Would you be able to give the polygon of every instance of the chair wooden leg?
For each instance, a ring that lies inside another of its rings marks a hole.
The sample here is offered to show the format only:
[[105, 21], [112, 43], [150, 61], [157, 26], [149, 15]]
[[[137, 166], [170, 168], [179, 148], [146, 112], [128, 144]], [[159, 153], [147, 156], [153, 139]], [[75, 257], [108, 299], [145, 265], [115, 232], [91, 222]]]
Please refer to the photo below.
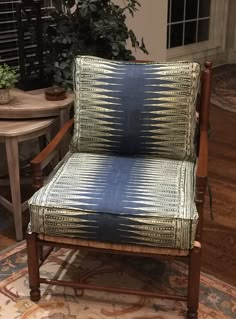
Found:
[[27, 233], [26, 240], [27, 240], [27, 244], [28, 264], [29, 284], [30, 290], [30, 299], [33, 301], [39, 301], [41, 297], [40, 294], [40, 284], [39, 277], [40, 279], [39, 272], [39, 252], [37, 242], [37, 234], [35, 233]]
[[190, 256], [189, 265], [188, 289], [187, 310], [187, 319], [197, 319], [198, 317], [199, 292], [200, 284], [200, 276], [201, 254], [201, 245], [199, 242], [195, 242], [195, 245], [191, 252]]

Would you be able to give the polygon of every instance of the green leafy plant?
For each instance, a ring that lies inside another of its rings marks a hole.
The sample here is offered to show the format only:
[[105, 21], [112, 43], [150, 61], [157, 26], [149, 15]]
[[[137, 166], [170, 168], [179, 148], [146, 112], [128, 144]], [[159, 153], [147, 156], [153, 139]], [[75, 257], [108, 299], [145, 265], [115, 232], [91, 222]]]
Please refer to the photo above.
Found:
[[0, 66], [0, 89], [6, 89], [14, 87], [14, 85], [17, 81], [17, 75], [15, 70], [10, 68], [7, 64], [3, 64], [1, 65]]
[[142, 38], [139, 43], [133, 31], [126, 26], [126, 17], [127, 13], [134, 15], [140, 5], [139, 0], [123, 0], [123, 7], [117, 5], [111, 0], [54, 0], [55, 11], [52, 14], [52, 20], [44, 23], [44, 39], [46, 55], [46, 71], [51, 83], [61, 85], [68, 87], [72, 87], [72, 63], [76, 55], [93, 55], [109, 59], [122, 60], [135, 60], [131, 50], [127, 49], [127, 42], [130, 41], [133, 48], [142, 50], [144, 53], [148, 54]]

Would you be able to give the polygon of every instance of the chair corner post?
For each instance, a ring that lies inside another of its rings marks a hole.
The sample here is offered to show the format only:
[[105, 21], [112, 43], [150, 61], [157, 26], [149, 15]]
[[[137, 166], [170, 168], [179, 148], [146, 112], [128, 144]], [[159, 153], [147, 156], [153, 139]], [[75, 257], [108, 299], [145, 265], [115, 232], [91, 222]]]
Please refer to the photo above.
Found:
[[37, 234], [29, 231], [27, 231], [26, 238], [27, 245], [28, 265], [29, 284], [30, 290], [30, 299], [35, 302], [39, 301], [41, 297], [40, 292], [40, 286], [39, 265], [39, 253], [37, 239]]
[[202, 130], [206, 130], [207, 132], [209, 125], [209, 118], [210, 98], [211, 93], [212, 75], [212, 62], [208, 61], [204, 63], [205, 67], [205, 68], [202, 72], [202, 78], [201, 91], [200, 110], [200, 129]]
[[188, 286], [187, 307], [187, 319], [197, 319], [198, 317], [199, 294], [200, 286], [200, 278], [201, 256], [201, 243], [197, 241], [195, 241], [189, 257], [189, 267], [188, 282]]
[[202, 241], [202, 234], [204, 219], [204, 208], [205, 194], [207, 186], [207, 180], [208, 180], [207, 176], [205, 177], [201, 177], [197, 176], [196, 181], [195, 201], [199, 218], [197, 227], [196, 236], [196, 240]]
[[40, 189], [43, 185], [43, 172], [40, 165], [38, 164], [33, 163], [31, 162], [32, 175], [33, 179], [33, 188], [36, 190]]

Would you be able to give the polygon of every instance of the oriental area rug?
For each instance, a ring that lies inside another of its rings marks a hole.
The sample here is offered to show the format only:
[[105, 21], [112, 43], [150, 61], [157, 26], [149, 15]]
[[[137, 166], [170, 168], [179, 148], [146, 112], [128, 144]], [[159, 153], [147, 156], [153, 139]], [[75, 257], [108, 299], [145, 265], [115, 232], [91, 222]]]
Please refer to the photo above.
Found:
[[[142, 297], [85, 290], [76, 290], [69, 288], [41, 285], [42, 298], [39, 303], [32, 302], [29, 298], [25, 242], [22, 242], [8, 250], [0, 253], [0, 319], [7, 319], [139, 319], [177, 319], [185, 317], [185, 304], [181, 302], [168, 301], [162, 299]], [[185, 264], [181, 262], [155, 260], [150, 258], [123, 257], [106, 254], [92, 254], [64, 249], [59, 249], [52, 253], [41, 269], [42, 274], [50, 278], [55, 277], [72, 280], [79, 279], [84, 283], [99, 283], [105, 285], [109, 284], [154, 290], [158, 289], [169, 293], [173, 292], [184, 293], [186, 289]], [[213, 319], [236, 318], [236, 288], [203, 273], [201, 277], [201, 285], [199, 319]]]
[[224, 65], [216, 67], [212, 69], [212, 88], [211, 103], [225, 110], [236, 113], [236, 64], [227, 64], [229, 65]]

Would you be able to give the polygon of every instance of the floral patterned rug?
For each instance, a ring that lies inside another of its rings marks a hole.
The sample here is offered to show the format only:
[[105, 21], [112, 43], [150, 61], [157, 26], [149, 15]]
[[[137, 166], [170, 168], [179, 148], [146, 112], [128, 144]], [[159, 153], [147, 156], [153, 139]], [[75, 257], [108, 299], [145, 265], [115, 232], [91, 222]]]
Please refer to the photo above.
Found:
[[230, 111], [236, 113], [236, 64], [227, 64], [229, 65], [224, 65], [214, 68], [213, 69], [212, 86], [212, 90], [211, 103], [228, 111]]
[[[0, 319], [7, 319], [138, 319], [177, 319], [185, 317], [185, 304], [181, 302], [168, 301], [160, 299], [90, 291], [75, 290], [71, 288], [57, 287], [42, 285], [42, 299], [38, 304], [30, 301], [29, 296], [26, 259], [25, 241], [8, 250], [0, 253]], [[79, 278], [83, 282], [89, 282], [107, 284], [111, 283], [121, 286], [127, 286], [136, 288], [157, 289], [170, 293], [174, 291], [184, 294], [187, 281], [185, 276], [186, 268], [185, 264], [172, 261], [171, 263], [149, 258], [122, 257], [106, 254], [90, 254], [80, 253], [66, 249], [61, 249], [54, 252], [41, 269], [42, 274], [50, 278], [55, 277], [74, 280]], [[213, 319], [236, 318], [236, 288], [207, 275], [202, 272], [201, 279], [201, 285], [199, 319]]]

